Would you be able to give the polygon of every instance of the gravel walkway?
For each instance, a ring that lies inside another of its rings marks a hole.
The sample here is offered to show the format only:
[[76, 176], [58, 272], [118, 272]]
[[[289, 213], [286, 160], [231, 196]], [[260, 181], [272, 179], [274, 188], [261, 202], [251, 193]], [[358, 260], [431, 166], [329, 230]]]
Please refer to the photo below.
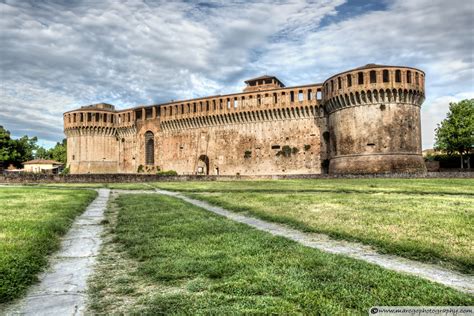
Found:
[[157, 189], [156, 192], [162, 194], [175, 197], [202, 208], [241, 223], [246, 224], [259, 230], [265, 231], [278, 236], [282, 236], [300, 243], [308, 247], [315, 248], [327, 252], [346, 256], [378, 265], [384, 268], [395, 271], [414, 275], [431, 281], [436, 282], [469, 294], [474, 294], [474, 276], [466, 275], [440, 267], [436, 265], [424, 263], [392, 255], [382, 254], [375, 251], [372, 247], [352, 242], [333, 240], [326, 235], [320, 234], [306, 233], [292, 229], [280, 224], [273, 223], [231, 212], [220, 207], [214, 206], [206, 202], [187, 197], [179, 193]]
[[77, 217], [71, 228], [63, 239], [60, 251], [53, 256], [50, 262], [50, 268], [40, 276], [40, 283], [32, 287], [26, 297], [6, 311], [6, 315], [82, 315], [85, 311], [86, 285], [87, 279], [91, 274], [101, 244], [102, 222], [110, 193], [110, 189], [99, 189], [97, 198], [91, 203], [83, 214]]

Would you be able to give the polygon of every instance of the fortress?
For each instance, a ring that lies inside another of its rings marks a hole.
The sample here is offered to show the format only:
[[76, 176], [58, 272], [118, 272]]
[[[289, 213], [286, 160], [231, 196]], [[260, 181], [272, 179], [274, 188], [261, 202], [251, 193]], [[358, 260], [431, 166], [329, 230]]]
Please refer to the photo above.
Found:
[[64, 113], [64, 130], [67, 137], [67, 164], [72, 174], [91, 173], [155, 173], [160, 170], [175, 170], [178, 174], [243, 175], [379, 173], [402, 172], [425, 172], [421, 149], [420, 108], [424, 98], [425, 73], [415, 68], [369, 64], [365, 66], [334, 75], [321, 84], [287, 87], [275, 76], [264, 76], [248, 80], [242, 93], [215, 96], [143, 106], [117, 111], [113, 105], [103, 103], [83, 107]]

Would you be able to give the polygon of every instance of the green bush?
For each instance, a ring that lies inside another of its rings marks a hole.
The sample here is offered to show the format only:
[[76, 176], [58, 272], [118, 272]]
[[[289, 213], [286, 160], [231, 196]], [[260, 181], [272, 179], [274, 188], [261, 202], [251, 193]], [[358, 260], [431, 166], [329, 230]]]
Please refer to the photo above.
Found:
[[281, 148], [283, 149], [279, 151], [275, 154], [278, 156], [282, 155], [285, 157], [289, 157], [293, 154], [297, 154], [299, 150], [297, 149], [299, 148], [293, 147], [293, 148], [287, 145], [286, 145]]
[[63, 169], [60, 174], [62, 175], [66, 175], [70, 174], [70, 169], [71, 168], [67, 167]]
[[159, 171], [155, 174], [162, 176], [176, 176], [179, 174], [176, 171], [172, 170], [169, 170], [165, 171]]

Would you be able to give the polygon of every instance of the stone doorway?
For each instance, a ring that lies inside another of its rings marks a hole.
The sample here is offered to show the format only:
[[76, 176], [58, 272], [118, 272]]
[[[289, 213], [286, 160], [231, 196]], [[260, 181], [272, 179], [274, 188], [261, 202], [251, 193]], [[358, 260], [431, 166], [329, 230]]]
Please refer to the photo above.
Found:
[[201, 155], [198, 160], [197, 169], [197, 174], [204, 175], [209, 175], [209, 159], [207, 155]]

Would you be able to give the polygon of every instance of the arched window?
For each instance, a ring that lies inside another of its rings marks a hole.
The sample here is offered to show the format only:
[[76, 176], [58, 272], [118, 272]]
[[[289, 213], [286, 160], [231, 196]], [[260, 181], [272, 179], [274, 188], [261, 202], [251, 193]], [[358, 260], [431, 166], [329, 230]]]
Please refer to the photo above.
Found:
[[347, 86], [350, 87], [352, 86], [352, 77], [349, 73], [347, 76]]
[[401, 72], [400, 70], [396, 70], [395, 75], [395, 82], [401, 82]]
[[359, 72], [358, 75], [358, 84], [360, 85], [364, 84], [364, 77], [363, 72]]
[[383, 82], [389, 82], [389, 71], [387, 70], [383, 70]]
[[376, 73], [373, 69], [371, 72], [370, 70], [370, 83], [376, 83], [377, 79], [376, 81]]
[[148, 165], [153, 165], [154, 163], [154, 135], [151, 131], [147, 131], [144, 136], [145, 136], [145, 163]]

